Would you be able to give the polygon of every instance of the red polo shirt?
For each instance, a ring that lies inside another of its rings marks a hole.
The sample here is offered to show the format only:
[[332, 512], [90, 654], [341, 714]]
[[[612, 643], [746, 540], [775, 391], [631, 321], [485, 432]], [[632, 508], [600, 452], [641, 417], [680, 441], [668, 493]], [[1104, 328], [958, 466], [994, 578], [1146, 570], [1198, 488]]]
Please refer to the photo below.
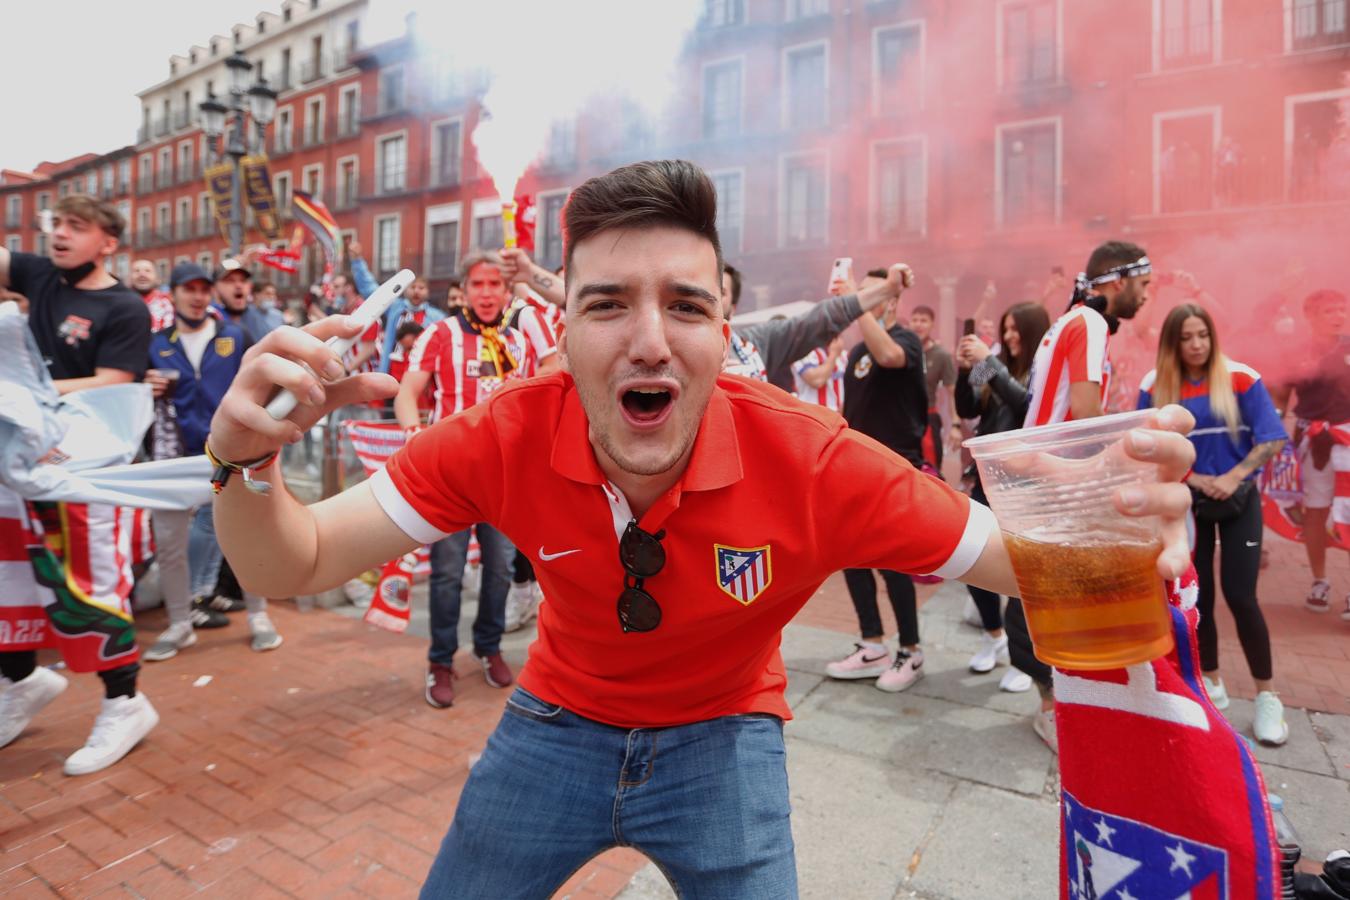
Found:
[[965, 573], [978, 557], [994, 524], [993, 515], [860, 433], [847, 429], [839, 415], [798, 401], [776, 388], [725, 374], [717, 381], [684, 475], [639, 521], [649, 533], [665, 530], [666, 567], [644, 584], [664, 611], [660, 625], [650, 633], [623, 633], [615, 612], [624, 577], [618, 558], [618, 538], [630, 517], [627, 501], [606, 481], [588, 439], [588, 423], [570, 376], [559, 373], [499, 390], [491, 398], [416, 435], [371, 481], [375, 496], [388, 516], [413, 539], [426, 544], [482, 520], [496, 525], [533, 563], [548, 601], [540, 607], [538, 633], [519, 683], [534, 694], [586, 717], [620, 727], [661, 727], [756, 711], [791, 718], [783, 696], [787, 676], [778, 650], [782, 629], [831, 572], [847, 567], [870, 567], [955, 577]]

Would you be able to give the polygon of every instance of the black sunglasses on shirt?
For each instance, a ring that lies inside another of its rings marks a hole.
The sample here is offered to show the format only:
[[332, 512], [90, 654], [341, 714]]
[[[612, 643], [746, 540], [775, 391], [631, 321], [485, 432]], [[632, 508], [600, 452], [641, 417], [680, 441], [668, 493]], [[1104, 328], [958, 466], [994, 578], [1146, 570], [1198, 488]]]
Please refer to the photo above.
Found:
[[660, 541], [665, 535], [664, 529], [653, 535], [640, 528], [636, 519], [631, 519], [619, 541], [619, 558], [625, 573], [624, 588], [618, 599], [617, 609], [619, 622], [623, 632], [649, 632], [660, 626], [662, 611], [654, 597], [643, 588], [644, 580], [658, 574], [665, 564], [666, 556]]

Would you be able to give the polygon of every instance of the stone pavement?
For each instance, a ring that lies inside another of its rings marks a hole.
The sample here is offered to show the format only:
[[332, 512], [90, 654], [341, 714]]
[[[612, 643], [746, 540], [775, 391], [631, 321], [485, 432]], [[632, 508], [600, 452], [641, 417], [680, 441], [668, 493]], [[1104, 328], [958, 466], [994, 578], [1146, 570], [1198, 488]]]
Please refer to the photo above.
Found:
[[[463, 655], [455, 709], [436, 711], [422, 701], [425, 639], [384, 633], [328, 611], [277, 602], [273, 614], [287, 642], [271, 654], [249, 652], [242, 616], [225, 630], [199, 632], [200, 644], [167, 662], [144, 665], [142, 686], [161, 713], [161, 725], [124, 762], [100, 774], [68, 779], [60, 773], [61, 759], [83, 741], [98, 706], [98, 679], [79, 675], [18, 741], [0, 751], [0, 894], [19, 897], [330, 896], [413, 897], [447, 825], [471, 761], [499, 717], [507, 692], [489, 688]], [[885, 695], [865, 683], [838, 684], [822, 679], [823, 664], [847, 650], [855, 624], [841, 578], [831, 578], [784, 635], [796, 720], [787, 727], [794, 816], [803, 897], [989, 897], [1054, 895], [1056, 832], [1054, 760], [1026, 725], [1035, 699], [996, 692], [997, 675], [973, 676], [964, 668], [979, 632], [957, 621], [963, 593], [956, 584], [925, 590], [922, 617], [929, 675], [906, 695]], [[1287, 747], [1257, 751], [1271, 787], [1285, 794], [1310, 857], [1350, 843], [1350, 717], [1289, 710], [1293, 736]], [[1263, 580], [1282, 688], [1316, 708], [1345, 712], [1350, 625], [1298, 608], [1307, 582], [1296, 547], [1277, 548]], [[574, 898], [671, 896], [651, 867], [633, 851], [611, 851], [582, 869], [556, 896]], [[1235, 695], [1243, 696], [1240, 654], [1227, 624], [1222, 653]], [[532, 631], [509, 636], [504, 650], [514, 665], [522, 662]], [[158, 610], [138, 622], [144, 642], [164, 624]], [[1250, 726], [1250, 703], [1237, 700], [1230, 714], [1242, 729]], [[425, 633], [421, 589], [413, 631]], [[1344, 567], [1337, 569], [1338, 590], [1350, 589]]]

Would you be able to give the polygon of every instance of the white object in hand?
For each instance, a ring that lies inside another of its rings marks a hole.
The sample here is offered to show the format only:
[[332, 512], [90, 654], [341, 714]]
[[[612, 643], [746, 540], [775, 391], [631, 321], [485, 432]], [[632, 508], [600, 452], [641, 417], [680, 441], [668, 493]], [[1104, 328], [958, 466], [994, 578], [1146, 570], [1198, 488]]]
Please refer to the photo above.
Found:
[[[403, 269], [381, 285], [349, 317], [363, 326], [350, 337], [332, 337], [325, 343], [339, 358], [346, 354], [370, 325], [381, 319], [394, 300], [412, 284], [416, 276], [410, 269]], [[272, 418], [279, 421], [289, 415], [295, 408], [298, 401], [294, 394], [288, 390], [283, 390], [266, 406], [266, 410]]]

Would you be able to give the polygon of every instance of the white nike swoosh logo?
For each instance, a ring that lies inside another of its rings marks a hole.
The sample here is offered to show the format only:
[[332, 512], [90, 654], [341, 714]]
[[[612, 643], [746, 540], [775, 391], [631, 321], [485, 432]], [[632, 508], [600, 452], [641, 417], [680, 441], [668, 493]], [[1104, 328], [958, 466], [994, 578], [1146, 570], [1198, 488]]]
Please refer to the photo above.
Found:
[[545, 552], [543, 545], [539, 549], [539, 557], [541, 561], [550, 561], [573, 554], [581, 552], [580, 548], [557, 552], [552, 554]]
[[1259, 546], [1260, 541], [1247, 541], [1246, 544], [1247, 547], [1255, 547]]

